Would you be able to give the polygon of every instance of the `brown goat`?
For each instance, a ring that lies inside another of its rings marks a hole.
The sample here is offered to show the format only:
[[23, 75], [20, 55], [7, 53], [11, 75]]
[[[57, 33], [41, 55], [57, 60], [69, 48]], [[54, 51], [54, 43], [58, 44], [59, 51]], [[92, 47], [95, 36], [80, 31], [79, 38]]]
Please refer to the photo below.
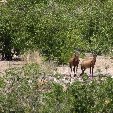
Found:
[[[71, 68], [71, 72], [74, 71], [74, 76], [76, 76], [77, 73], [78, 65], [80, 60], [79, 60], [79, 55], [78, 54], [74, 54], [72, 58], [70, 58], [70, 60], [69, 60], [69, 66]], [[76, 68], [76, 74], [75, 74], [75, 68]], [[74, 68], [72, 69], [72, 67]], [[73, 67], [74, 66], [74, 67]], [[71, 75], [70, 76], [71, 76]]]
[[82, 73], [79, 75], [83, 75], [85, 70], [88, 68], [90, 68], [90, 76], [92, 73], [92, 78], [93, 76], [93, 72], [94, 66], [96, 62], [96, 59], [97, 55], [95, 54], [93, 54], [93, 58], [87, 59], [82, 61], [81, 66]]

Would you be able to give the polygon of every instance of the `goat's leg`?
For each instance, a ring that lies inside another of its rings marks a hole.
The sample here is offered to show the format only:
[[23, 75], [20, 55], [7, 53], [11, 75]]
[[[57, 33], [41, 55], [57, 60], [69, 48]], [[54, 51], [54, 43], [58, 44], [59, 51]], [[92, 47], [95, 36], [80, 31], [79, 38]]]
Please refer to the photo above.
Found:
[[81, 80], [82, 79], [82, 75], [83, 75], [85, 70], [83, 69], [81, 74], [80, 75]]
[[72, 71], [72, 66], [71, 68], [71, 73]]
[[71, 71], [70, 73], [70, 77], [71, 77], [72, 69], [72, 65], [70, 63], [69, 66]]
[[90, 75], [88, 76], [91, 80], [92, 72], [92, 67], [90, 65]]
[[94, 67], [92, 67], [92, 79], [93, 77], [93, 71]]
[[90, 67], [90, 76], [91, 74], [91, 65]]
[[71, 79], [72, 68], [73, 67], [70, 67], [71, 71], [70, 73], [70, 77]]
[[72, 69], [72, 65], [71, 64], [69, 65], [71, 70], [70, 77], [70, 83], [71, 81], [71, 77]]
[[76, 69], [76, 73], [77, 75], [78, 66], [77, 64]]
[[81, 72], [80, 77], [83, 73], [83, 69], [81, 65], [82, 74]]
[[75, 65], [73, 69], [74, 73], [74, 78], [76, 76], [75, 71]]
[[85, 69], [82, 69], [82, 73], [80, 75], [81, 77], [84, 73]]

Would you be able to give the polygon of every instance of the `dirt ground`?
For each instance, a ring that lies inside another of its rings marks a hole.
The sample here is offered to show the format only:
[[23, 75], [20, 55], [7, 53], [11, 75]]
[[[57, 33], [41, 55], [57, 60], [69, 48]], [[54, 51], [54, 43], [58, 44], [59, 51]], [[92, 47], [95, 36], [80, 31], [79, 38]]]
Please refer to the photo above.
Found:
[[20, 67], [24, 65], [25, 63], [22, 61], [0, 61], [0, 73], [4, 73], [6, 69], [17, 67]]
[[[113, 59], [110, 59], [110, 57], [98, 56], [97, 55], [97, 60], [95, 65], [94, 72], [95, 76], [97, 73], [105, 74], [108, 74], [113, 75]], [[24, 66], [22, 65], [26, 64], [22, 61], [0, 61], [0, 73], [6, 72], [4, 71], [9, 68]], [[70, 70], [68, 66], [66, 65], [67, 66], [63, 66], [57, 67], [57, 72], [62, 74], [69, 75], [70, 74]], [[78, 74], [77, 72], [78, 76], [81, 72], [80, 65], [83, 59], [80, 59], [80, 63], [78, 69]], [[89, 70], [88, 68], [85, 72], [88, 74], [89, 74]]]
[[[98, 74], [98, 73], [102, 74], [106, 74], [113, 75], [113, 59], [110, 59], [110, 57], [98, 56], [97, 57], [97, 58], [94, 70], [94, 75]], [[65, 67], [58, 67], [58, 72], [64, 74], [65, 75], [69, 75], [70, 72], [73, 76], [73, 73], [71, 73], [69, 67], [67, 66], [63, 66]], [[80, 59], [79, 67], [78, 68], [78, 72], [77, 74], [78, 76], [81, 72], [80, 66], [81, 62], [85, 59]], [[85, 73], [87, 73], [89, 75], [90, 70], [88, 69], [86, 69]]]

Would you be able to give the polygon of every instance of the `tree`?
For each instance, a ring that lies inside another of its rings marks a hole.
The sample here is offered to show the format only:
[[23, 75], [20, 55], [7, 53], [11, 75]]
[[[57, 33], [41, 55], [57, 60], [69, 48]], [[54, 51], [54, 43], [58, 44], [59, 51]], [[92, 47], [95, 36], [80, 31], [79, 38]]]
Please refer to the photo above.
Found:
[[[88, 0], [89, 1], [81, 0], [83, 1], [69, 0], [71, 1], [64, 0], [58, 1], [60, 0], [38, 0], [40, 1], [35, 0], [29, 1], [31, 0], [23, 0], [15, 1], [17, 0], [12, 1], [10, 0], [7, 4], [1, 7], [2, 17], [1, 19], [0, 17], [1, 22], [0, 27], [0, 39], [1, 41], [0, 45], [4, 52], [3, 51], [5, 57], [9, 54], [11, 54], [7, 56], [12, 57], [11, 49], [14, 48], [19, 49], [20, 53], [26, 50], [31, 49], [36, 49], [40, 50], [41, 53], [47, 57], [47, 60], [52, 59], [59, 59], [57, 60], [61, 62], [60, 63], [64, 62], [66, 63], [72, 52], [74, 52], [75, 48], [77, 48], [86, 52], [96, 51], [98, 53], [103, 53], [108, 52], [111, 47], [113, 43], [112, 35], [113, 33], [112, 21], [113, 7], [113, 2], [110, 0], [104, 1], [100, 0], [96, 1], [92, 1]], [[8, 37], [7, 41], [8, 45], [4, 42]], [[10, 58], [4, 58], [8, 60]], [[9, 50], [6, 49], [9, 48]]]

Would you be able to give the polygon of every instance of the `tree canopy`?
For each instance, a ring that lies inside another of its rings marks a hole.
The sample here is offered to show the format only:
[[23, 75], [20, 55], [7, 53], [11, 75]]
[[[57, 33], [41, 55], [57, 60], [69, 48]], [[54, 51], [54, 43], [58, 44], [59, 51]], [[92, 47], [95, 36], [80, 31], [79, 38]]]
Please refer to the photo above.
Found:
[[75, 48], [79, 48], [85, 52], [90, 51], [94, 51], [98, 53], [99, 54], [108, 52], [112, 47], [113, 41], [112, 37], [113, 33], [113, 1], [111, 0], [78, 0], [80, 1], [74, 0], [20, 0], [9, 0], [6, 4], [1, 5], [0, 9], [1, 11], [0, 16], [1, 14], [0, 23], [0, 46], [3, 51], [7, 54], [11, 54], [11, 50], [12, 48], [16, 48], [20, 50], [22, 52], [29, 49], [37, 49], [49, 59], [53, 59], [56, 58], [61, 62], [66, 62], [71, 53], [74, 52]]

